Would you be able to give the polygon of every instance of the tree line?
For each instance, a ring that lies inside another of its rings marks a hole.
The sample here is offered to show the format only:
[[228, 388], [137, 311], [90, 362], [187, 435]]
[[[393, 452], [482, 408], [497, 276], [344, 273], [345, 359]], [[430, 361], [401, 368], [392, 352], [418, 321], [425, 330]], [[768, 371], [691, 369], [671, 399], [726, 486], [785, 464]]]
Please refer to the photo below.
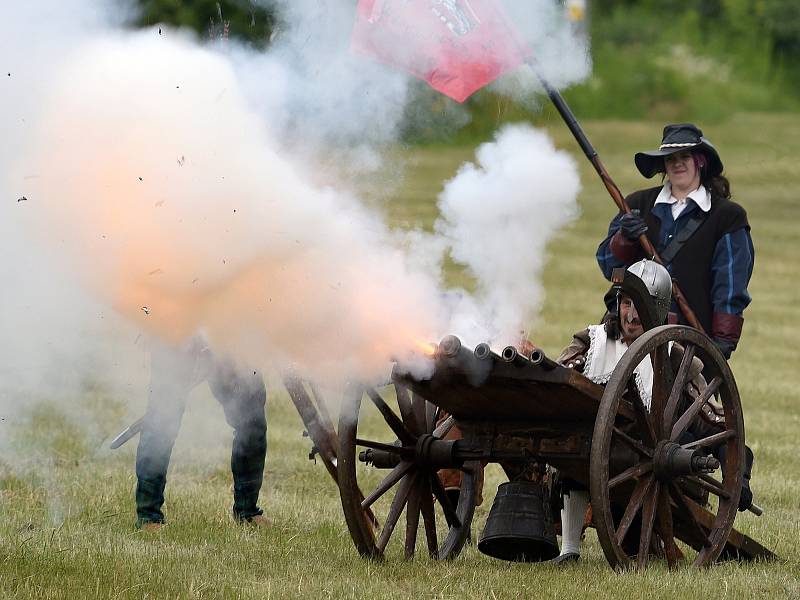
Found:
[[[593, 69], [590, 79], [564, 92], [574, 111], [585, 118], [718, 120], [738, 111], [776, 111], [800, 109], [800, 0], [586, 0], [588, 11], [587, 33], [590, 37]], [[208, 39], [234, 38], [265, 49], [281, 27], [281, 15], [275, 0], [137, 0], [140, 10], [135, 25], [148, 26], [160, 23], [192, 28]], [[530, 110], [488, 92], [477, 93], [466, 105], [471, 118], [456, 117], [454, 122], [422, 129], [417, 124], [411, 125], [406, 138], [413, 140], [442, 140], [442, 136], [483, 137], [502, 121], [530, 117]], [[417, 105], [408, 109], [419, 114], [421, 105], [434, 103], [438, 114], [448, 114], [442, 100], [419, 87]], [[357, 0], [318, 0], [323, 3], [349, 1], [355, 6]]]

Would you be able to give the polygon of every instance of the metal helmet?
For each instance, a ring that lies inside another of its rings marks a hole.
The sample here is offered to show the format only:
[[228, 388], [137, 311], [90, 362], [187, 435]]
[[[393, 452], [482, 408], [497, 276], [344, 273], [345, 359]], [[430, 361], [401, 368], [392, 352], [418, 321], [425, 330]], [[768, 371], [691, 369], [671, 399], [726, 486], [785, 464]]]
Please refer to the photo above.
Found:
[[627, 270], [641, 279], [653, 299], [655, 305], [659, 323], [663, 323], [666, 319], [671, 305], [672, 280], [670, 275], [666, 268], [655, 262], [647, 259], [643, 259], [631, 265]]

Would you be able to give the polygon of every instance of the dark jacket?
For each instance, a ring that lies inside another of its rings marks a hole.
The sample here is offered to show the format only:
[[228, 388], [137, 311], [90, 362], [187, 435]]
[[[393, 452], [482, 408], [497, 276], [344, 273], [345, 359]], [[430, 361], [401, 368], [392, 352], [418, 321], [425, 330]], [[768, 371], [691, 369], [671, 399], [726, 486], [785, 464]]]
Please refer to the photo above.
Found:
[[[746, 212], [738, 203], [712, 195], [710, 211], [705, 214], [703, 222], [666, 267], [678, 284], [705, 330], [711, 335], [737, 342], [741, 333], [742, 313], [751, 300], [747, 288], [754, 264], [754, 252]], [[703, 214], [700, 208], [690, 199], [687, 206], [674, 221], [668, 204], [653, 205], [663, 187], [659, 186], [633, 193], [626, 200], [631, 209], [638, 209], [648, 226], [647, 236], [660, 255], [675, 237], [694, 216]], [[637, 242], [625, 239], [619, 231], [619, 215], [610, 223], [608, 235], [598, 248], [597, 260], [606, 277], [610, 278], [612, 268], [629, 265], [645, 256]], [[673, 313], [678, 314], [677, 306], [673, 303]], [[673, 322], [686, 322], [681, 316]]]

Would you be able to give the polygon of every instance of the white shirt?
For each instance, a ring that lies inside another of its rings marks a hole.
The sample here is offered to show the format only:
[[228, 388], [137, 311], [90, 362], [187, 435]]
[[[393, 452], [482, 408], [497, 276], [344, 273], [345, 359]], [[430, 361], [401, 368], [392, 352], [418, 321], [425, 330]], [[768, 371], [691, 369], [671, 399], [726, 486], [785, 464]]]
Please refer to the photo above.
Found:
[[670, 182], [666, 182], [656, 199], [655, 204], [663, 203], [671, 205], [671, 208], [673, 220], [677, 218], [685, 208], [689, 199], [693, 200], [703, 212], [709, 212], [711, 208], [711, 194], [702, 184], [695, 190], [689, 193], [685, 199], [679, 200], [672, 194], [672, 190]]

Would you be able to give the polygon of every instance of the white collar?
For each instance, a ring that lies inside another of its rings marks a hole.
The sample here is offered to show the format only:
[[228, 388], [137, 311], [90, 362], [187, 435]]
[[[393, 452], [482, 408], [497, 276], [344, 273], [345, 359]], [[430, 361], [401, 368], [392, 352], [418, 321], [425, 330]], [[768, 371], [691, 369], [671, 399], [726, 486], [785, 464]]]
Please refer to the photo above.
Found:
[[[711, 208], [711, 196], [707, 189], [701, 184], [697, 189], [688, 194], [686, 200], [692, 199], [702, 211], [708, 213]], [[674, 204], [679, 201], [672, 195], [671, 183], [667, 181], [662, 188], [654, 204]]]
[[[604, 325], [589, 325], [590, 344], [587, 354], [583, 374], [594, 382], [604, 385], [609, 381], [615, 368], [628, 349], [628, 345], [621, 340], [608, 340]], [[652, 363], [647, 355], [634, 370], [634, 380], [640, 396], [644, 404], [649, 411], [651, 403], [653, 375]]]

